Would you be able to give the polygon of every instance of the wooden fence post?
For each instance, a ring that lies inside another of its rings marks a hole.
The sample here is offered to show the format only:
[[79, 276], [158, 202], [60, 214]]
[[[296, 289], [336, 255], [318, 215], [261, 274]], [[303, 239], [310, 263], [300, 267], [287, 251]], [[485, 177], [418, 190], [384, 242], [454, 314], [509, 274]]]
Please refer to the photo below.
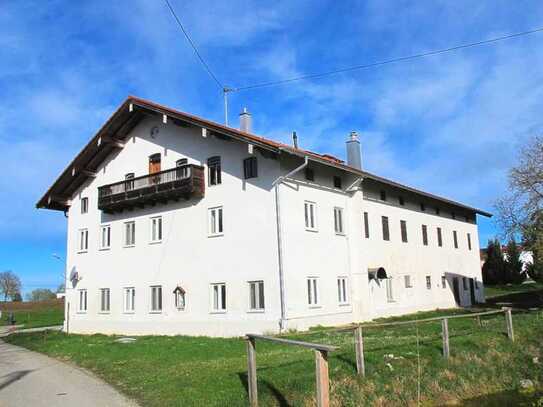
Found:
[[328, 358], [328, 352], [323, 350], [315, 350], [316, 376], [316, 385], [317, 407], [329, 407], [329, 381]]
[[511, 341], [514, 341], [514, 332], [513, 328], [512, 317], [511, 308], [503, 307], [505, 308], [501, 308], [504, 310], [508, 337]]
[[362, 329], [359, 325], [354, 331], [355, 346], [356, 362], [357, 374], [365, 377], [365, 367], [363, 347], [363, 340]]
[[448, 319], [447, 318], [443, 318], [445, 319], [442, 319], [442, 329], [443, 349], [443, 356], [447, 359], [448, 359], [450, 355], [449, 342]]
[[247, 348], [247, 356], [248, 374], [247, 381], [248, 383], [249, 401], [251, 407], [258, 407], [257, 377], [256, 372], [256, 352], [255, 339], [248, 336], [246, 340]]
[[481, 327], [482, 327], [482, 321], [480, 316], [478, 315], [476, 318], [478, 326]]

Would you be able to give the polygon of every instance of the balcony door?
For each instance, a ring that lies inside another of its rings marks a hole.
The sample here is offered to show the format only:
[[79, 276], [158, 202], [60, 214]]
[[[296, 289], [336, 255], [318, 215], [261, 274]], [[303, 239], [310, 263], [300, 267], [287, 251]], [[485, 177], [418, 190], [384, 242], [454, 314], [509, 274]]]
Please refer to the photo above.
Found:
[[157, 153], [150, 156], [149, 157], [149, 175], [156, 173], [161, 171], [161, 157], [160, 153]]

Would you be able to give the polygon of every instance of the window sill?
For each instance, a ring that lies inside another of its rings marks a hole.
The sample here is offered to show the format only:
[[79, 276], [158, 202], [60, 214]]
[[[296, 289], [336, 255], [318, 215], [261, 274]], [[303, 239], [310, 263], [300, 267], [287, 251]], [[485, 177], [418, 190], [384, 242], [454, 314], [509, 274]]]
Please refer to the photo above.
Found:
[[177, 308], [175, 309], [179, 312], [183, 312], [187, 309], [185, 308], [175, 307]]
[[101, 311], [99, 312], [98, 313], [98, 314], [103, 315], [108, 315], [112, 313], [109, 311]]
[[152, 245], [161, 244], [162, 242], [162, 240], [157, 240], [159, 241], [150, 241], [149, 244]]
[[320, 305], [309, 305], [309, 309], [319, 309], [323, 307]]
[[345, 237], [346, 235], [346, 233], [342, 232], [335, 232], [336, 236], [340, 236]]
[[105, 248], [100, 248], [99, 251], [109, 251], [110, 249], [110, 247], [103, 247]]
[[247, 313], [254, 314], [261, 314], [265, 313], [265, 309], [255, 309], [253, 310], [248, 310]]
[[209, 233], [208, 238], [213, 238], [220, 237], [224, 236], [224, 233], [221, 233], [217, 234], [210, 234]]
[[88, 250], [81, 250], [77, 252], [79, 254], [83, 254], [88, 252]]
[[222, 311], [218, 310], [216, 311], [210, 311], [210, 314], [226, 314], [227, 311], [225, 310]]
[[347, 302], [348, 303], [340, 303], [338, 304], [341, 308], [342, 307], [350, 306], [351, 304]]
[[154, 311], [149, 311], [150, 314], [161, 314], [162, 312], [162, 310], [158, 310]]
[[135, 244], [131, 245], [124, 245], [123, 248], [134, 248], [135, 246]]
[[76, 314], [87, 314], [87, 311], [76, 311]]
[[127, 314], [130, 315], [135, 314], [135, 311], [124, 311], [123, 314]]
[[305, 228], [306, 231], [309, 232], [318, 233], [318, 229]]

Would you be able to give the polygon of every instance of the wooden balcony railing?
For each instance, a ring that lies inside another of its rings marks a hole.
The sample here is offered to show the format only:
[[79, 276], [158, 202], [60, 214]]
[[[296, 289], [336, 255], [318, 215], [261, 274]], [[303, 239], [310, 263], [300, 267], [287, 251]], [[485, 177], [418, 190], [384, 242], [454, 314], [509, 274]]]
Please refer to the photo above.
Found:
[[136, 207], [143, 207], [147, 204], [166, 203], [170, 200], [197, 198], [203, 198], [205, 191], [204, 168], [196, 165], [190, 164], [162, 171], [152, 174], [105, 185], [98, 188], [98, 208], [108, 213], [118, 212]]

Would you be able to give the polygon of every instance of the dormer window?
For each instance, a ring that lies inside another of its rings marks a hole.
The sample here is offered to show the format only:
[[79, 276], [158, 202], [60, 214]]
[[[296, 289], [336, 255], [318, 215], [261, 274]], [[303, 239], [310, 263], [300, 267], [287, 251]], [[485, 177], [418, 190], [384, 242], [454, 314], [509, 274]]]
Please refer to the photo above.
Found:
[[174, 290], [173, 292], [174, 296], [174, 300], [175, 306], [178, 310], [184, 310], [186, 305], [186, 292], [179, 284]]

